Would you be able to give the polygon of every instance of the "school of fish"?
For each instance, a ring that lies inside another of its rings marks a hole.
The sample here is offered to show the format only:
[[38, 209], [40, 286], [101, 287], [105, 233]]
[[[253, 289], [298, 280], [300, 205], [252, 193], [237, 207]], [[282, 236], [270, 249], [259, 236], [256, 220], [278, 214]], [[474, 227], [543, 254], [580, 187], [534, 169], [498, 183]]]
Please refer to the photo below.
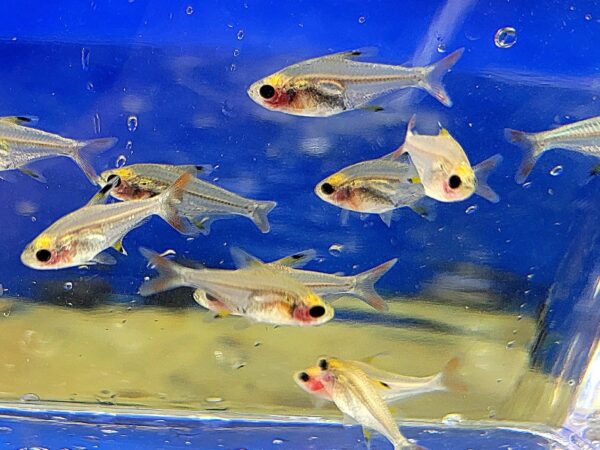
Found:
[[[241, 217], [251, 220], [262, 234], [270, 232], [269, 214], [277, 205], [275, 201], [246, 198], [202, 179], [213, 170], [209, 164], [185, 165], [154, 163], [133, 164], [96, 174], [90, 158], [113, 147], [117, 140], [111, 137], [86, 140], [68, 138], [36, 128], [37, 118], [32, 116], [0, 116], [0, 172], [16, 170], [41, 182], [49, 182], [30, 165], [37, 160], [63, 156], [74, 160], [91, 183], [101, 188], [86, 204], [58, 219], [25, 246], [20, 257], [24, 265], [35, 270], [53, 270], [97, 264], [114, 265], [128, 253], [123, 242], [127, 234], [156, 214], [184, 236], [209, 235], [214, 220]], [[180, 287], [192, 287], [195, 302], [218, 317], [241, 316], [247, 320], [266, 324], [305, 327], [323, 325], [335, 318], [334, 300], [349, 296], [383, 314], [389, 307], [373, 286], [398, 263], [395, 258], [351, 276], [304, 269], [318, 254], [313, 248], [266, 262], [240, 249], [230, 247], [234, 269], [208, 268], [198, 263], [183, 265], [144, 247], [139, 250], [159, 275], [142, 283], [138, 292], [145, 297]], [[418, 134], [416, 114], [408, 122], [404, 140], [396, 149], [378, 158], [359, 161], [340, 168], [315, 185], [314, 192], [319, 199], [342, 210], [379, 216], [388, 228], [399, 208], [408, 208], [428, 220], [435, 220], [435, 202], [462, 202], [475, 194], [495, 204], [501, 199], [488, 183], [489, 174], [503, 161], [499, 153], [473, 166], [465, 150], [448, 129], [440, 125], [436, 134]], [[297, 116], [321, 118], [362, 109], [367, 114], [384, 109], [374, 101], [402, 89], [421, 89], [449, 108], [453, 103], [441, 80], [464, 53], [459, 49], [425, 67], [409, 67], [360, 61], [368, 52], [358, 50], [335, 53], [292, 64], [251, 84], [246, 93], [257, 105], [271, 111]], [[426, 377], [406, 376], [380, 369], [366, 362], [322, 356], [315, 365], [293, 374], [293, 380], [305, 391], [321, 401], [333, 402], [342, 413], [367, 429], [375, 430], [387, 438], [395, 449], [422, 449], [400, 432], [388, 404], [418, 395], [442, 392], [464, 395], [468, 388], [460, 378], [460, 358], [452, 358], [440, 372]], [[515, 176], [516, 183], [525, 183], [540, 155], [551, 149], [567, 149], [600, 158], [600, 116], [578, 121], [545, 131], [529, 132], [505, 129], [506, 140], [523, 148], [522, 162]]]

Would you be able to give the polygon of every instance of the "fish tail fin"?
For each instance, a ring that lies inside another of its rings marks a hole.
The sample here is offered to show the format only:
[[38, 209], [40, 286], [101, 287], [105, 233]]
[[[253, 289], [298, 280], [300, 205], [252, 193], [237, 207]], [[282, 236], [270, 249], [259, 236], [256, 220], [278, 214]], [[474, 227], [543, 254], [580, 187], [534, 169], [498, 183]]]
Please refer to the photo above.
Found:
[[506, 140], [521, 147], [524, 153], [521, 163], [515, 177], [515, 181], [519, 184], [523, 184], [534, 166], [539, 156], [546, 150], [536, 137], [536, 133], [527, 133], [525, 132], [507, 128], [504, 132]]
[[105, 151], [113, 147], [117, 143], [118, 139], [113, 137], [101, 138], [88, 140], [79, 142], [70, 155], [73, 160], [78, 164], [88, 178], [94, 185], [98, 184], [98, 176], [91, 164], [82, 154], [82, 152], [93, 154], [97, 154]]
[[389, 308], [387, 304], [375, 290], [374, 288], [374, 284], [397, 263], [397, 258], [395, 258], [357, 275], [355, 286], [352, 291], [352, 294], [356, 296], [375, 309], [379, 311], [387, 311]]
[[161, 207], [158, 214], [173, 227], [182, 234], [190, 236], [195, 236], [199, 234], [200, 230], [195, 226], [185, 217], [181, 214], [179, 209], [182, 203], [184, 190], [190, 181], [195, 177], [191, 172], [185, 172], [175, 180], [173, 184], [157, 198], [160, 203]]
[[446, 91], [442, 82], [444, 76], [455, 64], [464, 52], [464, 47], [455, 51], [441, 60], [435, 63], [425, 67], [426, 71], [423, 79], [419, 85], [439, 101], [446, 106], [451, 107], [453, 103]]
[[468, 392], [468, 388], [466, 384], [461, 381], [458, 372], [461, 365], [461, 359], [458, 357], [454, 357], [448, 361], [441, 373], [440, 382], [441, 387], [450, 392], [459, 393], [464, 393]]
[[140, 295], [147, 296], [180, 287], [185, 285], [181, 272], [182, 266], [161, 256], [157, 253], [142, 246], [139, 251], [156, 269], [159, 273], [158, 277], [144, 282], [139, 289]]
[[262, 233], [267, 233], [270, 229], [270, 225], [268, 219], [268, 215], [273, 208], [278, 204], [273, 201], [261, 201], [257, 202], [256, 206], [253, 211], [251, 217], [252, 220], [256, 225]]
[[477, 181], [477, 185], [475, 193], [483, 198], [484, 198], [492, 203], [498, 203], [501, 197], [488, 185], [488, 178], [491, 172], [502, 162], [503, 158], [501, 154], [497, 154], [476, 165], [473, 169], [475, 173]]

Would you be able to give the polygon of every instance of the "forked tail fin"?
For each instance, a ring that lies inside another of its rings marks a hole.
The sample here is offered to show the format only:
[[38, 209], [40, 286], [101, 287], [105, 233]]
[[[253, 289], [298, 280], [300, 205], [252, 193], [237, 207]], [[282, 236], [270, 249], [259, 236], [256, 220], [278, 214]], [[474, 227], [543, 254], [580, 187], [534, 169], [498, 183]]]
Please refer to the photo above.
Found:
[[424, 78], [420, 81], [419, 85], [444, 105], [450, 107], [453, 103], [446, 91], [442, 82], [443, 78], [448, 71], [458, 60], [464, 52], [464, 47], [455, 51], [441, 60], [435, 63], [425, 67], [426, 71]]
[[355, 276], [356, 278], [356, 283], [353, 289], [350, 293], [359, 298], [377, 310], [382, 311], [387, 311], [389, 308], [387, 304], [375, 290], [374, 288], [374, 284], [397, 263], [397, 258], [395, 258]]
[[488, 185], [488, 178], [491, 172], [502, 162], [503, 158], [500, 154], [496, 154], [480, 163], [476, 165], [473, 169], [476, 176], [477, 182], [475, 193], [483, 198], [484, 198], [492, 203], [498, 203], [500, 200], [500, 196]]
[[521, 163], [515, 177], [515, 181], [519, 184], [523, 184], [533, 168], [538, 158], [545, 150], [536, 137], [535, 133], [528, 133], [521, 131], [510, 129], [505, 129], [505, 137], [508, 141], [521, 147], [524, 153]]
[[181, 274], [182, 266], [161, 256], [158, 253], [143, 247], [139, 249], [141, 254], [154, 266], [159, 273], [158, 277], [144, 282], [139, 289], [140, 295], [147, 296], [180, 287], [185, 285]]
[[82, 154], [83, 151], [92, 154], [96, 154], [101, 153], [111, 148], [116, 144], [117, 138], [110, 137], [108, 138], [103, 138], [81, 141], [73, 150], [69, 155], [80, 167], [88, 178], [94, 185], [98, 184], [98, 176], [91, 164]]
[[270, 212], [277, 204], [276, 202], [272, 201], [261, 201], [256, 203], [257, 205], [252, 213], [251, 218], [261, 232], [266, 233], [270, 231], [270, 225], [267, 217]]

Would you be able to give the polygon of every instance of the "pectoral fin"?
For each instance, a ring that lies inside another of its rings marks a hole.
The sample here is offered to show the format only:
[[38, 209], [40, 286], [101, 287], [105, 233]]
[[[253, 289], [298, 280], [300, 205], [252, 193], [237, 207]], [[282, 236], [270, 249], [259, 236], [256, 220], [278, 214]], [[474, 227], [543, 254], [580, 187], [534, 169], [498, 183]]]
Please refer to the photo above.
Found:
[[122, 238], [121, 238], [111, 247], [117, 251], [122, 254], [126, 256], [128, 255], [127, 251], [124, 249], [122, 240], [124, 239]]
[[32, 178], [37, 181], [42, 183], [46, 183], [47, 181], [45, 177], [43, 175], [36, 171], [32, 169], [26, 168], [19, 168], [18, 170], [22, 173]]
[[101, 252], [94, 257], [91, 262], [94, 263], [106, 265], [115, 265], [117, 262], [115, 258], [111, 255], [105, 252]]

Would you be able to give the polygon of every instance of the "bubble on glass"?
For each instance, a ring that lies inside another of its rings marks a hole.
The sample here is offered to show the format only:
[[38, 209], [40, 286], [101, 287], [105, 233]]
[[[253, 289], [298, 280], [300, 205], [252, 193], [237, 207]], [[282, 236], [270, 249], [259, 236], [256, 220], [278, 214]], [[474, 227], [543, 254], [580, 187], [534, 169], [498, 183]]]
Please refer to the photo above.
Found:
[[569, 379], [568, 381], [568, 385], [571, 386], [575, 386], [576, 382], [574, 379]]
[[558, 165], [553, 168], [549, 172], [551, 176], [557, 176], [561, 175], [563, 171], [563, 167], [560, 165]]
[[455, 413], [451, 413], [449, 414], [448, 414], [442, 418], [442, 422], [446, 425], [455, 425], [460, 424], [463, 420], [463, 418], [461, 414]]
[[514, 340], [510, 340], [512, 341], [507, 342], [506, 347], [507, 350], [513, 349], [515, 345], [515, 341]]
[[468, 214], [473, 214], [478, 208], [478, 206], [476, 205], [472, 205], [467, 208], [466, 207], [465, 213]]
[[40, 400], [40, 398], [37, 394], [33, 393], [27, 393], [22, 396], [21, 396], [20, 400], [23, 402], [27, 402], [38, 401]]
[[238, 49], [234, 49], [233, 54], [234, 57], [236, 57], [240, 55], [240, 50]]
[[93, 119], [94, 131], [96, 134], [100, 134], [101, 130], [101, 121], [99, 113], [96, 113]]
[[133, 146], [133, 142], [130, 140], [129, 139], [126, 143], [125, 148], [127, 151], [131, 151]]
[[359, 24], [363, 24], [367, 21], [366, 20], [365, 16], [359, 16], [358, 21]]
[[130, 115], [127, 120], [127, 127], [130, 132], [134, 132], [137, 129], [138, 125], [138, 120], [137, 116], [133, 115]]
[[90, 55], [90, 50], [86, 48], [82, 48], [81, 53], [81, 62], [82, 70], [84, 71], [88, 71], [89, 67]]
[[124, 166], [125, 165], [127, 160], [125, 155], [119, 155], [115, 162], [115, 166], [116, 168], [120, 168]]
[[439, 43], [438, 41], [437, 49], [438, 53], [445, 53], [446, 51], [446, 44], [444, 42], [440, 41]]
[[192, 6], [190, 5], [189, 4], [186, 8], [186, 15], [188, 15], [188, 16], [193, 14], [194, 10]]
[[176, 255], [176, 251], [172, 249], [168, 249], [159, 255], [162, 257], [165, 257], [172, 256]]
[[513, 46], [517, 41], [517, 33], [515, 28], [511, 27], [503, 27], [505, 28], [498, 29], [495, 35], [494, 39], [495, 45], [499, 48], [509, 48]]
[[214, 396], [216, 397], [207, 397], [205, 400], [206, 402], [211, 403], [219, 403], [223, 401], [223, 398]]
[[284, 443], [285, 441], [282, 439], [276, 438], [272, 440], [272, 444], [276, 445], [280, 445]]
[[63, 287], [65, 291], [71, 291], [73, 288], [73, 283], [69, 281], [64, 283]]
[[331, 245], [328, 250], [331, 255], [337, 257], [341, 256], [342, 253], [344, 249], [344, 247], [343, 245], [338, 243], [335, 243]]
[[588, 13], [588, 15], [587, 13], [584, 17], [586, 21], [590, 21], [592, 19], [592, 15]]
[[232, 63], [229, 68], [230, 72], [232, 72], [236, 71], [236, 65]]
[[535, 275], [532, 273], [531, 273], [527, 275], [527, 280], [531, 280], [533, 279]]
[[522, 188], [527, 189], [531, 188], [532, 182], [527, 182], [522, 185]]
[[86, 83], [86, 89], [91, 92], [94, 91], [94, 84], [90, 81]]
[[238, 38], [236, 39], [241, 41], [244, 38], [245, 34], [244, 30], [242, 29], [240, 29], [237, 33], [236, 37]]

